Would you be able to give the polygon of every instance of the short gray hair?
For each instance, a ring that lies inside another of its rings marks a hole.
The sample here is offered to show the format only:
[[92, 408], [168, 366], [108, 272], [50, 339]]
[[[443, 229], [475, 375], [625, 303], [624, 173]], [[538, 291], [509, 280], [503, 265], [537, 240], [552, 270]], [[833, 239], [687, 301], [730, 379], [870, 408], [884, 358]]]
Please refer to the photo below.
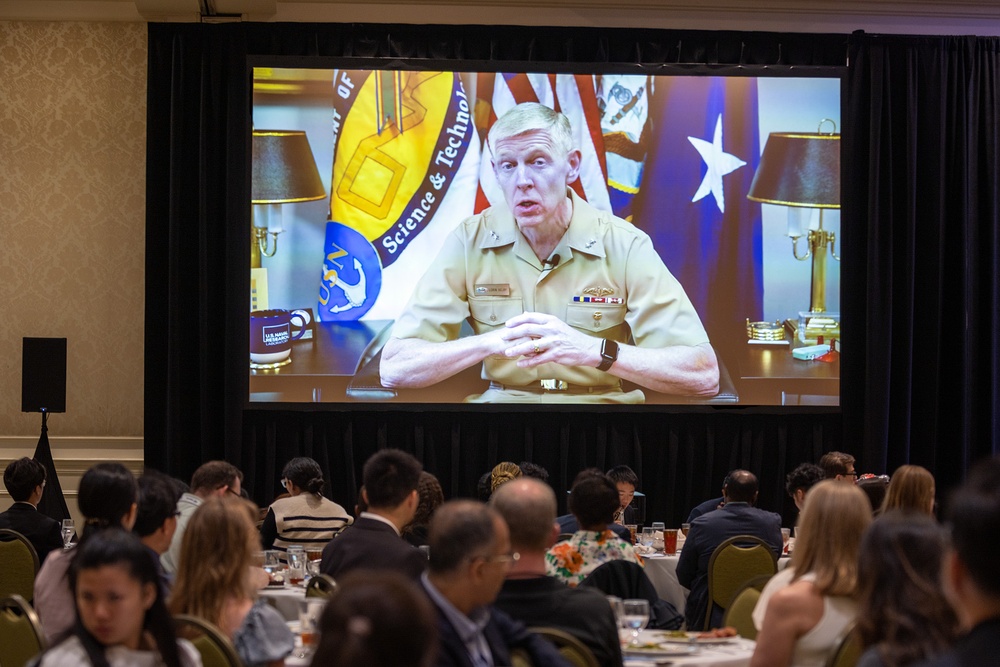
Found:
[[491, 155], [496, 145], [501, 141], [531, 131], [543, 131], [548, 134], [558, 152], [566, 155], [575, 147], [571, 124], [565, 115], [547, 106], [533, 102], [526, 102], [517, 105], [506, 112], [497, 120], [489, 130], [488, 139]]

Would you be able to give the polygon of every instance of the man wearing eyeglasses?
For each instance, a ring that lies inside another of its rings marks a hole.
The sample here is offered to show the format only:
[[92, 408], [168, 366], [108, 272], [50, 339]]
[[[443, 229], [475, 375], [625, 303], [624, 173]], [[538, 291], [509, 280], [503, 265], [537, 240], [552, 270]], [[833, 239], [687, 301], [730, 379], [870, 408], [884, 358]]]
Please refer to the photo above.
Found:
[[161, 562], [161, 557], [169, 548], [177, 528], [179, 512], [176, 508], [180, 493], [170, 478], [162, 474], [154, 472], [147, 472], [138, 478], [139, 493], [136, 520], [133, 530], [153, 558], [160, 579], [161, 591], [164, 596], [168, 595], [172, 587], [173, 577], [164, 571]]
[[512, 551], [508, 528], [502, 517], [493, 509], [476, 501], [461, 500], [448, 502], [438, 508], [431, 521], [428, 538], [430, 554], [429, 570], [422, 577], [422, 584], [436, 610], [440, 639], [440, 650], [435, 664], [439, 667], [489, 667], [512, 664], [511, 651], [522, 648], [530, 655], [531, 664], [561, 667], [572, 667], [549, 642], [527, 631], [524, 625], [492, 606], [511, 566], [520, 556]]
[[168, 550], [160, 558], [165, 572], [175, 574], [179, 560], [183, 533], [191, 517], [204, 500], [214, 495], [222, 496], [230, 492], [240, 497], [243, 473], [233, 465], [225, 461], [210, 461], [198, 467], [192, 476], [189, 492], [184, 493], [177, 502], [177, 525]]
[[849, 454], [837, 451], [832, 451], [823, 455], [819, 461], [819, 466], [824, 469], [825, 479], [833, 479], [850, 483], [856, 483], [858, 475], [855, 469], [855, 457]]

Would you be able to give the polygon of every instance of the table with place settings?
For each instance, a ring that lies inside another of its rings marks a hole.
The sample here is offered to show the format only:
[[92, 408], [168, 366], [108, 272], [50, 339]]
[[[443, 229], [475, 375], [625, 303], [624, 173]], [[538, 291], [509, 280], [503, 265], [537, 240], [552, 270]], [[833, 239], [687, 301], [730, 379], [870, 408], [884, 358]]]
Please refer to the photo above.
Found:
[[286, 621], [298, 621], [299, 615], [300, 602], [305, 599], [305, 588], [301, 586], [295, 586], [286, 584], [282, 586], [270, 586], [258, 590], [258, 595], [276, 609]]
[[623, 629], [622, 634], [624, 663], [625, 667], [651, 667], [668, 662], [673, 667], [746, 667], [750, 662], [755, 646], [755, 641], [738, 637], [686, 641], [672, 636], [668, 632], [656, 630], [642, 630], [639, 637], [640, 645], [646, 648], [637, 649], [629, 649], [630, 631]]

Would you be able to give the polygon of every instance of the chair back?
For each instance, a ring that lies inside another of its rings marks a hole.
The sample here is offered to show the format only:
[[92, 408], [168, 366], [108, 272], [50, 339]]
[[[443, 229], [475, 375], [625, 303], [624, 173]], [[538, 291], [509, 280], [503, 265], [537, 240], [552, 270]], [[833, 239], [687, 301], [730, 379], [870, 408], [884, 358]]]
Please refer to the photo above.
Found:
[[533, 627], [528, 630], [552, 642], [558, 649], [561, 655], [576, 667], [601, 667], [591, 650], [576, 637], [560, 629], [547, 627]]
[[648, 576], [640, 565], [634, 561], [620, 559], [607, 562], [594, 569], [579, 585], [583, 587], [595, 587], [606, 595], [613, 595], [625, 599], [647, 599], [650, 604], [650, 619], [647, 627], [653, 629], [677, 630], [683, 626], [684, 618], [671, 603], [660, 598]]
[[203, 619], [194, 616], [183, 614], [175, 614], [173, 618], [178, 637], [190, 640], [201, 656], [203, 667], [244, 667], [231, 641], [214, 625]]
[[26, 600], [33, 600], [33, 589], [35, 576], [39, 568], [39, 563], [37, 553], [29, 540], [19, 532], [8, 529], [0, 529], [0, 561], [3, 565], [0, 569], [0, 597], [19, 595]]
[[741, 637], [756, 640], [757, 631], [752, 618], [752, 613], [761, 595], [761, 591], [751, 586], [745, 586], [741, 591], [737, 593], [733, 600], [725, 610], [722, 626], [733, 627]]
[[0, 647], [0, 667], [23, 667], [33, 658], [45, 650], [45, 639], [37, 614], [22, 596], [16, 594], [0, 600]]
[[827, 660], [825, 667], [855, 667], [859, 660], [862, 653], [862, 648], [860, 638], [853, 624], [845, 630], [836, 646], [836, 648]]
[[310, 598], [327, 598], [335, 592], [338, 586], [333, 577], [327, 574], [320, 573], [312, 576], [306, 585], [305, 592], [305, 597]]
[[516, 648], [511, 651], [511, 667], [535, 667], [529, 653], [524, 648]]
[[715, 605], [725, 609], [745, 583], [758, 576], [773, 576], [777, 570], [777, 555], [765, 541], [757, 537], [748, 535], [739, 535], [723, 541], [712, 553], [708, 567], [708, 598], [704, 628], [710, 628], [713, 609]]

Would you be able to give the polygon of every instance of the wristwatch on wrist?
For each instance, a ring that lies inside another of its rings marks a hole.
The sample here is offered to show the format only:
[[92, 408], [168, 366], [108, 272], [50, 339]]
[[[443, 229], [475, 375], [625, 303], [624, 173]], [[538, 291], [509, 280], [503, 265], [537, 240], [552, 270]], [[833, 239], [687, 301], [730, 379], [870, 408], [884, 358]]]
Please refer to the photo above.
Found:
[[616, 341], [608, 339], [603, 339], [600, 353], [601, 357], [601, 361], [596, 368], [601, 371], [608, 371], [617, 359], [619, 352], [619, 346]]

